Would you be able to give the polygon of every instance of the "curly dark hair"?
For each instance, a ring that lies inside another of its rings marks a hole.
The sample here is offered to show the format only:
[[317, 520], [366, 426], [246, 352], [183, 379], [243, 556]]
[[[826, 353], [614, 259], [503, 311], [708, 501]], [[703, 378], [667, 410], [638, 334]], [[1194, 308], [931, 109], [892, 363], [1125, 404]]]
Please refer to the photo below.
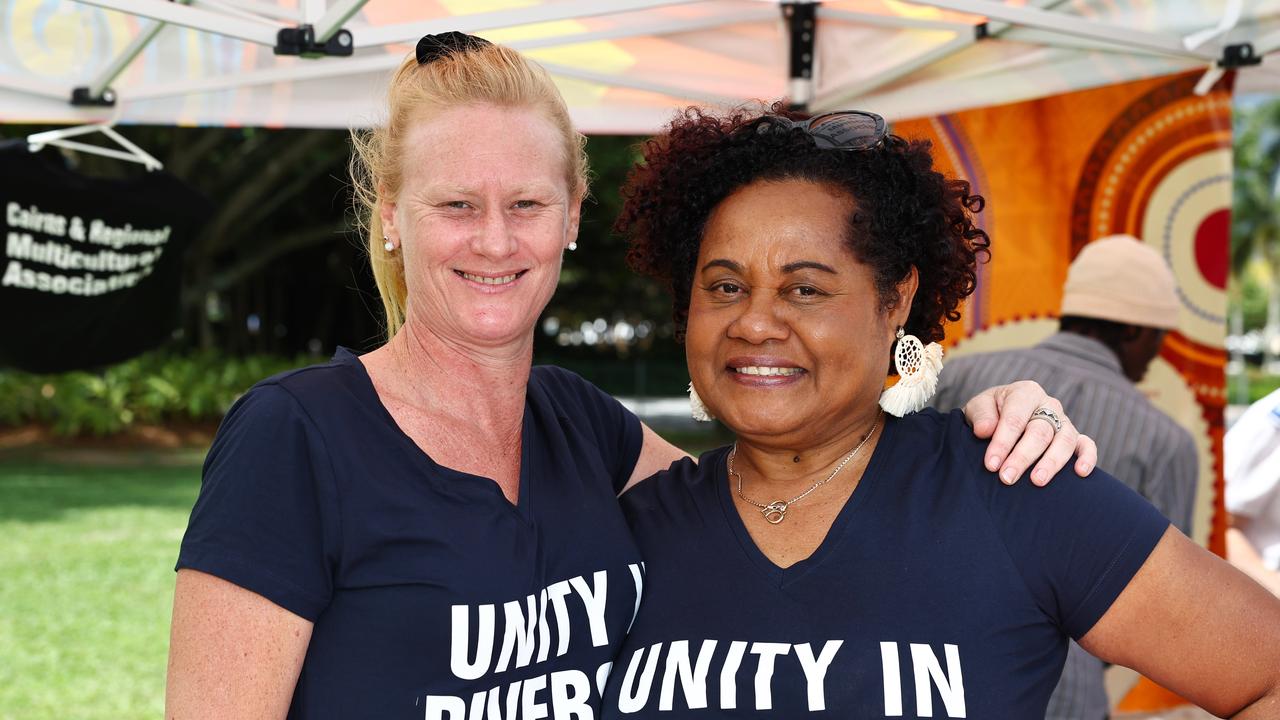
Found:
[[633, 270], [668, 282], [674, 298], [673, 315], [678, 340], [684, 338], [697, 257], [705, 224], [714, 209], [733, 192], [757, 180], [805, 180], [833, 185], [854, 199], [847, 240], [855, 258], [872, 268], [882, 312], [894, 307], [897, 284], [916, 266], [920, 280], [905, 329], [927, 343], [942, 339], [944, 322], [959, 319], [958, 304], [976, 288], [976, 262], [989, 258], [989, 236], [975, 225], [972, 216], [984, 207], [983, 197], [971, 194], [967, 181], [948, 178], [934, 169], [929, 143], [890, 135], [876, 148], [854, 151], [816, 149], [810, 136], [800, 128], [760, 130], [774, 117], [799, 118], [777, 103], [764, 113], [740, 110], [721, 116], [695, 107], [683, 110], [662, 134], [642, 144], [643, 162], [634, 167], [622, 189], [624, 206], [613, 228], [629, 240], [628, 263]]

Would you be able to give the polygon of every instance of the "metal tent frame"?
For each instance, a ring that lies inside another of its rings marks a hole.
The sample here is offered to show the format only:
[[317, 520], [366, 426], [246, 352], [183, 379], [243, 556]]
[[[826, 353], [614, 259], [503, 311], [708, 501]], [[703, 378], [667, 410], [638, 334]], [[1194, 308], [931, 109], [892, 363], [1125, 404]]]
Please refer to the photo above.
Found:
[[[79, 83], [34, 81], [29, 77], [0, 73], [0, 90], [61, 100], [78, 107], [108, 106], [302, 81], [339, 78], [370, 73], [385, 73], [400, 64], [404, 52], [391, 51], [429, 33], [456, 30], [484, 35], [533, 28], [554, 28], [568, 20], [609, 17], [618, 21], [603, 29], [540, 32], [504, 43], [525, 51], [631, 38], [666, 38], [750, 23], [778, 22], [784, 29], [788, 77], [777, 80], [795, 106], [823, 110], [844, 106], [934, 67], [980, 43], [1009, 41], [1049, 49], [1084, 50], [1160, 58], [1206, 69], [1204, 91], [1228, 69], [1248, 68], [1265, 76], [1261, 85], [1280, 87], [1280, 74], [1270, 67], [1280, 46], [1280, 25], [1259, 37], [1242, 37], [1235, 31], [1245, 0], [1219, 0], [1222, 11], [1217, 25], [1195, 29], [1190, 35], [1150, 31], [1083, 16], [1062, 0], [1033, 0], [1017, 6], [996, 0], [898, 0], [897, 4], [932, 12], [905, 14], [852, 10], [809, 0], [761, 0], [731, 3], [716, 0], [562, 0], [508, 9], [380, 24], [363, 21], [360, 15], [370, 0], [298, 0], [297, 8], [257, 0], [73, 0], [77, 3], [146, 19], [130, 42], [86, 81]], [[171, 25], [271, 49], [275, 55], [301, 55], [302, 61], [226, 74], [113, 85]], [[828, 28], [837, 26], [931, 33], [941, 39], [924, 51], [869, 76], [822, 93], [823, 67], [814, 43]], [[560, 78], [660, 95], [683, 102], [738, 103], [751, 98], [673, 79], [659, 81], [575, 65], [542, 61], [549, 71]]]

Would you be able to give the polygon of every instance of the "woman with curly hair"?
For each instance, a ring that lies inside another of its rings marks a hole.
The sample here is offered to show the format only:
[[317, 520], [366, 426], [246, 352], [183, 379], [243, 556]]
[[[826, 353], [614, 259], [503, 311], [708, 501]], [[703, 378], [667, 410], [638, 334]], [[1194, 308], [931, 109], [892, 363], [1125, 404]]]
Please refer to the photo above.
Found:
[[[975, 264], [987, 254], [988, 238], [972, 221], [983, 200], [933, 168], [928, 145], [887, 134], [879, 116], [848, 111], [799, 122], [776, 107], [764, 113], [718, 116], [690, 109], [645, 148], [645, 163], [629, 178], [618, 228], [630, 237], [632, 267], [671, 283], [676, 324], [683, 332], [696, 407], [721, 419], [738, 437], [734, 444], [679, 463], [623, 495], [624, 510], [646, 563], [646, 592], [606, 691], [606, 717], [739, 717], [770, 711], [783, 718], [820, 711], [841, 718], [903, 717], [1040, 718], [1061, 671], [1069, 636], [1103, 659], [1135, 668], [1216, 713], [1244, 718], [1280, 718], [1280, 601], [1184, 537], [1138, 496], [1106, 473], [1002, 490], [982, 467], [982, 449], [960, 415], [921, 410], [936, 357], [931, 348], [975, 284]], [[904, 377], [885, 391], [886, 364]]]

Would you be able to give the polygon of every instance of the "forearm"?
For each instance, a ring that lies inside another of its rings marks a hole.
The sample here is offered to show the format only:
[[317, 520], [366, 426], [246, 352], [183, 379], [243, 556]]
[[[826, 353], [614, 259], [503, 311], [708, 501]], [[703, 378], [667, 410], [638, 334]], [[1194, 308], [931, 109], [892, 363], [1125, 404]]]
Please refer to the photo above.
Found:
[[660, 471], [665, 470], [673, 463], [689, 455], [660, 436], [650, 428], [642, 423], [643, 442], [641, 451], [632, 474], [624, 488], [624, 492], [640, 481]]

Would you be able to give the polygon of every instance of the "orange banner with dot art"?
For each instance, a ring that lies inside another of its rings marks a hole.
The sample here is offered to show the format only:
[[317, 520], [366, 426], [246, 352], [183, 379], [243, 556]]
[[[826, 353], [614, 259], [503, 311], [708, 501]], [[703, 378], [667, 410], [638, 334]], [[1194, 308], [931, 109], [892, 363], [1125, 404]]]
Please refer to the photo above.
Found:
[[[1168, 334], [1160, 354], [1140, 387], [1154, 403], [1190, 431], [1197, 442], [1200, 468], [1193, 536], [1220, 556], [1224, 551], [1225, 514], [1222, 503], [1222, 438], [1224, 434], [1226, 294], [1231, 193], [1231, 76], [1226, 77], [1204, 97], [1192, 91], [1202, 73], [1195, 72], [894, 124], [895, 134], [932, 140], [936, 165], [949, 175], [965, 178], [988, 202], [978, 221], [991, 237], [992, 261], [980, 267], [977, 290], [947, 334], [949, 356], [1032, 345], [1055, 331], [1067, 266], [1086, 243], [1113, 234], [1132, 234], [1161, 251], [1174, 271], [1182, 304], [1179, 327]], [[1159, 710], [1184, 702], [1145, 679], [1130, 689], [1116, 708], [1119, 712]]]

